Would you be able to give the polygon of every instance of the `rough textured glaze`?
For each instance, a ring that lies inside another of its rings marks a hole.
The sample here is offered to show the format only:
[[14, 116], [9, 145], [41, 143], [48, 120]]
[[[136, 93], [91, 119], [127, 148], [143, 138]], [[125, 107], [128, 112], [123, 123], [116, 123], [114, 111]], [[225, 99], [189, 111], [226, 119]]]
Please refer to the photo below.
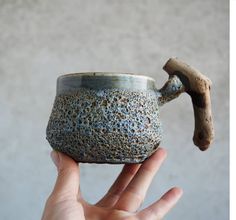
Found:
[[65, 153], [80, 162], [111, 163], [136, 163], [141, 162], [151, 155], [159, 145], [162, 137], [162, 131], [159, 116], [157, 93], [153, 90], [145, 90], [111, 89], [102, 89], [98, 90], [81, 88], [74, 92], [57, 95], [55, 100], [54, 105], [47, 128], [47, 138], [53, 148]]

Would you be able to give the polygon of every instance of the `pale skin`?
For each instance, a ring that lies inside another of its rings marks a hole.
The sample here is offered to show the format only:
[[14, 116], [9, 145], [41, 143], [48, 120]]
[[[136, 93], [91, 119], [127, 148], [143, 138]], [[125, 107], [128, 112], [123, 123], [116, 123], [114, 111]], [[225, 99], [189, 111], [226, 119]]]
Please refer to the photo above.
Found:
[[145, 197], [147, 191], [155, 174], [159, 169], [167, 154], [165, 150], [160, 147], [151, 157], [141, 164], [133, 164], [125, 165], [118, 177], [104, 197], [95, 204], [90, 204], [84, 200], [80, 188], [79, 166], [76, 162], [64, 154], [54, 151], [50, 154], [57, 168], [58, 176], [53, 190], [46, 203], [43, 215], [41, 220], [160, 220], [170, 211], [180, 198], [182, 194], [182, 190], [180, 188], [174, 187], [167, 192], [159, 199], [148, 207], [141, 210], [139, 209]]

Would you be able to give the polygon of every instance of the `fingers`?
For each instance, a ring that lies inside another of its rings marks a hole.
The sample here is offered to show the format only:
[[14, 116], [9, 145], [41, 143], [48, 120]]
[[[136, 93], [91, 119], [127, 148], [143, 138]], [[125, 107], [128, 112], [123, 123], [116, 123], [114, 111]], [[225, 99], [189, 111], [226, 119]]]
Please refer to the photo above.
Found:
[[147, 220], [145, 219], [154, 220], [159, 220], [163, 218], [178, 201], [181, 197], [183, 192], [182, 193], [182, 189], [176, 187], [171, 189], [161, 197], [162, 198], [137, 214], [140, 220]]
[[121, 194], [125, 189], [129, 183], [135, 175], [141, 165], [139, 164], [126, 164], [123, 168], [121, 172], [116, 180], [111, 187], [108, 192], [97, 204], [99, 206], [105, 207], [110, 208], [108, 207], [113, 207], [119, 198]]
[[77, 199], [77, 195], [79, 190], [79, 169], [77, 164], [74, 160], [62, 153], [56, 151], [52, 151], [51, 156], [53, 161], [57, 168], [58, 172], [58, 176], [52, 193], [50, 197], [53, 197], [53, 199], [60, 200], [73, 199]]
[[151, 182], [155, 174], [160, 167], [164, 160], [166, 156], [166, 152], [163, 148], [159, 148], [153, 155], [142, 164], [135, 176], [131, 181], [122, 194], [115, 206], [116, 209], [132, 212], [136, 211], [139, 208], [143, 201], [146, 193]]

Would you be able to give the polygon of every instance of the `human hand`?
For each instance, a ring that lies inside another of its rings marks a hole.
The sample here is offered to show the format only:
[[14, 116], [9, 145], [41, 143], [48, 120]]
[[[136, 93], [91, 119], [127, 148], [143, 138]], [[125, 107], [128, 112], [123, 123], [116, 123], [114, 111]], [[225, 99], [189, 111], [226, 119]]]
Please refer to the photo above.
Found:
[[141, 164], [126, 164], [118, 177], [105, 196], [97, 203], [93, 205], [85, 201], [82, 196], [79, 186], [80, 182], [79, 171], [79, 167], [76, 162], [64, 154], [54, 151], [51, 154], [53, 160], [58, 170], [58, 175], [55, 186], [46, 203], [43, 215], [41, 220], [158, 220], [162, 219], [177, 202], [182, 194], [182, 190], [176, 187], [172, 188], [153, 204], [146, 208], [140, 211], [137, 211], [141, 205], [150, 184], [155, 174], [160, 167], [166, 156], [166, 151], [160, 147], [152, 156]]

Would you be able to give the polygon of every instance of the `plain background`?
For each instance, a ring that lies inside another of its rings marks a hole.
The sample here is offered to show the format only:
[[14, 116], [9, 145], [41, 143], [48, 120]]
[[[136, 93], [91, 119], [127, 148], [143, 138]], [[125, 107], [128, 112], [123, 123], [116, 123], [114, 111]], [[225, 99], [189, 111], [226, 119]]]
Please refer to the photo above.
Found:
[[[229, 76], [228, 72], [229, 46], [228, 37], [229, 26], [228, 15], [229, 5], [227, 0], [200, 0], [196, 1], [186, 0], [109, 0], [91, 1], [74, 0], [62, 1], [12, 0], [8, 1], [0, 0], [0, 161], [0, 219], [40, 219], [45, 201], [55, 182], [56, 170], [49, 158], [51, 149], [45, 138], [45, 131], [55, 95], [56, 78], [63, 73], [90, 71], [132, 72], [148, 75], [156, 79], [157, 88], [161, 87], [167, 79], [167, 75], [161, 68], [169, 57], [176, 56], [199, 69], [212, 80], [212, 104], [215, 126], [215, 142], [207, 152], [201, 152], [191, 142], [194, 124], [192, 105], [189, 97], [185, 94], [161, 108], [161, 117], [165, 132], [162, 144], [168, 151], [168, 157], [160, 171], [156, 176], [149, 190], [143, 207], [153, 202], [173, 185], [181, 186], [184, 191], [183, 197], [176, 207], [164, 219], [219, 220], [229, 219], [229, 171], [228, 167], [229, 155]], [[122, 165], [96, 165], [82, 164], [81, 169], [81, 187], [85, 198], [91, 202], [97, 201], [107, 190], [121, 169]]]

